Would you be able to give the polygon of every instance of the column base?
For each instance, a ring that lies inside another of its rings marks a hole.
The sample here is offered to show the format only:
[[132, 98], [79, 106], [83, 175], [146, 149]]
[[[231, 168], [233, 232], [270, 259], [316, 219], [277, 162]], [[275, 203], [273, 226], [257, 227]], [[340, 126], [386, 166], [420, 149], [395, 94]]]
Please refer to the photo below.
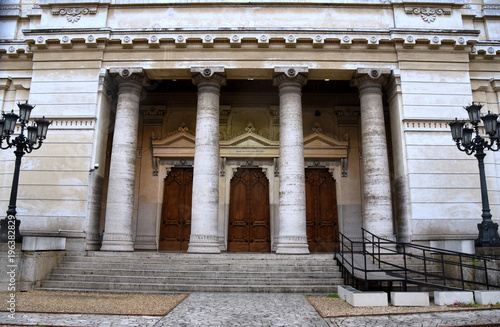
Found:
[[217, 244], [189, 244], [188, 248], [187, 253], [200, 253], [217, 254], [221, 253], [220, 246]]
[[307, 244], [285, 244], [281, 243], [277, 245], [276, 254], [310, 254], [310, 252]]
[[98, 251], [101, 247], [101, 243], [99, 242], [88, 242], [87, 241], [85, 250], [90, 251]]
[[103, 241], [100, 250], [103, 251], [108, 251], [129, 252], [133, 252], [134, 248], [133, 243], [129, 242], [123, 242]]
[[220, 246], [218, 242], [218, 237], [211, 235], [190, 235], [190, 241], [189, 246], [187, 252], [190, 253], [208, 253], [217, 254], [221, 253]]

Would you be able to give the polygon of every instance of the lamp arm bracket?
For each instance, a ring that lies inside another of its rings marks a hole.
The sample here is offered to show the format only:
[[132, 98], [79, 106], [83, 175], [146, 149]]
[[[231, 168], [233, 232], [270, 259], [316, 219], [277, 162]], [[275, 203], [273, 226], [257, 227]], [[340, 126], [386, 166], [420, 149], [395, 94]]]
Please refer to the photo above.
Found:
[[35, 147], [34, 145], [35, 143], [31, 145], [30, 146], [31, 150], [35, 150], [39, 149], [42, 145], [43, 141], [40, 139], [38, 139], [38, 143]]
[[467, 151], [467, 147], [463, 146], [460, 142], [461, 141], [456, 141], [456, 145], [458, 149], [459, 150], [463, 152], [466, 152]]

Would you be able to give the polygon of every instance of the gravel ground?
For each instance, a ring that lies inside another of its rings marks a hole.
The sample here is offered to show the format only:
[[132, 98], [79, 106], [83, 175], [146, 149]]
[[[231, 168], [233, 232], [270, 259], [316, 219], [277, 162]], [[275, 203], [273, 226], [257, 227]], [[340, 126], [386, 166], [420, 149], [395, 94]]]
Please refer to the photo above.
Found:
[[421, 307], [397, 307], [393, 306], [383, 307], [353, 307], [342, 299], [324, 296], [308, 296], [307, 298], [312, 305], [313, 305], [323, 318], [330, 317], [355, 316], [390, 314], [419, 313], [440, 311], [463, 310], [486, 309], [496, 308], [500, 309], [500, 306], [472, 306], [466, 305], [444, 306], [439, 306], [431, 303], [431, 306]]
[[[151, 294], [117, 293], [53, 291], [16, 292], [16, 312], [70, 313], [146, 315], [149, 316], [167, 314], [186, 298], [189, 294]], [[440, 311], [481, 309], [492, 307], [484, 306], [473, 307], [469, 306], [439, 306], [432, 304], [427, 307], [353, 307], [340, 298], [336, 298], [324, 296], [306, 296], [309, 301], [324, 318], [329, 317], [354, 316], [389, 314], [414, 313]], [[5, 303], [9, 298], [10, 292], [0, 292], [0, 303]], [[0, 311], [7, 311], [6, 308], [0, 307]], [[500, 309], [500, 305], [495, 307]]]
[[[148, 294], [116, 293], [53, 291], [31, 291], [29, 292], [16, 292], [16, 312], [23, 312], [67, 313], [87, 313], [110, 314], [151, 315], [164, 315], [168, 313], [186, 298], [189, 294]], [[0, 292], [0, 303], [4, 305], [9, 298], [10, 292]], [[0, 307], [0, 311], [7, 311], [6, 308]]]

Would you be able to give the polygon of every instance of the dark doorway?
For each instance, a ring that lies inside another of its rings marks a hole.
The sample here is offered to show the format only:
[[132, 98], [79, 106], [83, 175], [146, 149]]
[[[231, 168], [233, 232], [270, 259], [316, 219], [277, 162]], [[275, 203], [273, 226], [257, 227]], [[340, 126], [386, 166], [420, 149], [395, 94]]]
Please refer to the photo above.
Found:
[[191, 212], [192, 196], [193, 168], [173, 168], [165, 179], [161, 221], [160, 234], [159, 250], [179, 251], [183, 251], [187, 250], [191, 231]]
[[270, 229], [269, 183], [269, 182], [261, 168], [239, 168], [230, 182], [230, 188], [229, 225], [228, 232], [228, 251], [241, 252], [271, 252]]
[[306, 168], [306, 224], [308, 243], [310, 252], [334, 252], [337, 237], [336, 228], [338, 231], [338, 218], [335, 181], [327, 168]]

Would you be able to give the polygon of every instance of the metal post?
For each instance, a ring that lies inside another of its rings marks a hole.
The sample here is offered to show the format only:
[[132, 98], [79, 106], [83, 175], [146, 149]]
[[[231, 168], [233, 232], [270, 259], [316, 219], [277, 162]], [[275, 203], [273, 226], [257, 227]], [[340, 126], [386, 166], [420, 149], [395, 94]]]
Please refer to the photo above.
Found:
[[498, 223], [493, 223], [489, 203], [484, 163], [484, 158], [486, 155], [484, 152], [482, 147], [476, 147], [476, 152], [475, 156], [478, 160], [478, 164], [480, 177], [480, 182], [482, 205], [482, 222], [478, 224], [479, 233], [478, 237], [475, 241], [475, 245], [485, 247], [492, 246], [496, 246], [500, 245], [500, 239], [498, 233]]

